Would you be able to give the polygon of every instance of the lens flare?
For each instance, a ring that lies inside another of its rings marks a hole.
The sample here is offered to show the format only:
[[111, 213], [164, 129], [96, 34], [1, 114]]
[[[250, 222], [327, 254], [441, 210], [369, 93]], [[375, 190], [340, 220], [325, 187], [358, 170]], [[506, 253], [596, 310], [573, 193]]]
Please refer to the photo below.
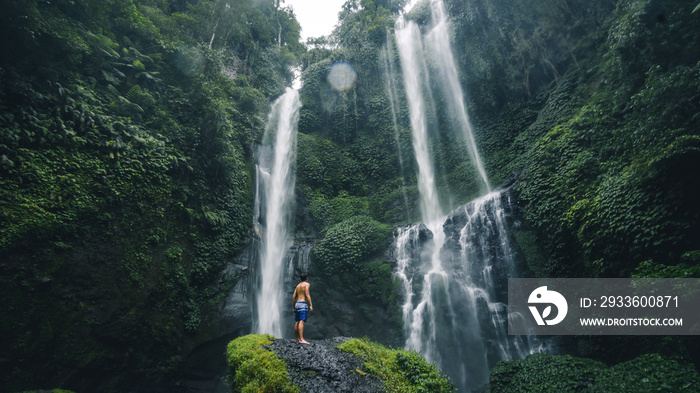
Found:
[[352, 88], [356, 80], [357, 75], [350, 63], [342, 62], [340, 63], [336, 63], [332, 65], [327, 77], [327, 81], [334, 90], [339, 91], [344, 91]]
[[205, 59], [204, 55], [196, 48], [192, 47], [182, 47], [177, 50], [174, 59], [175, 64], [180, 71], [187, 76], [194, 76], [202, 72], [204, 67]]

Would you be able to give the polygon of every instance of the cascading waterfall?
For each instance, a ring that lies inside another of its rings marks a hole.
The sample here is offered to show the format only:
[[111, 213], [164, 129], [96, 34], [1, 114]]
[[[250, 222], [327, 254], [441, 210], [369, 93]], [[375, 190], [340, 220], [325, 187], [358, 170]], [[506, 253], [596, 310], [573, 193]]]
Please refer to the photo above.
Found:
[[[469, 392], [484, 386], [488, 381], [489, 371], [497, 361], [522, 358], [531, 353], [543, 351], [543, 345], [536, 337], [509, 336], [507, 330], [507, 277], [518, 277], [517, 250], [514, 246], [509, 228], [512, 224], [513, 206], [509, 189], [494, 191], [450, 213], [435, 233], [429, 226], [420, 224], [399, 228], [395, 234], [396, 276], [401, 280], [405, 301], [402, 308], [407, 347], [418, 350], [448, 373], [461, 392]], [[440, 264], [440, 275], [434, 274], [436, 254]], [[443, 240], [439, 247], [437, 239], [440, 234]]]
[[395, 84], [395, 70], [393, 58], [392, 43], [392, 36], [387, 29], [386, 42], [380, 53], [380, 59], [382, 60], [385, 83], [385, 89], [388, 95], [389, 99], [393, 125], [394, 129], [394, 135], [398, 153], [402, 185], [402, 190], [404, 202], [404, 207], [406, 210], [406, 218], [409, 218], [408, 207], [409, 203], [406, 191], [404, 169], [403, 153], [400, 142], [398, 117], [396, 108], [399, 106], [398, 101], [398, 93]]
[[[401, 280], [405, 301], [402, 307], [406, 347], [420, 352], [430, 360], [438, 363], [451, 377], [461, 392], [468, 392], [484, 386], [488, 381], [489, 370], [499, 360], [520, 358], [541, 348], [533, 338], [507, 335], [507, 277], [517, 277], [516, 259], [507, 222], [511, 207], [509, 190], [500, 190], [492, 192], [474, 140], [449, 40], [447, 15], [441, 0], [432, 2], [432, 29], [426, 36], [425, 49], [418, 25], [400, 17], [396, 24], [395, 35], [400, 58], [412, 132], [415, 157], [418, 168], [418, 185], [423, 223], [398, 229], [395, 234], [396, 276]], [[428, 121], [426, 107], [432, 104], [428, 71], [425, 58], [428, 47], [436, 62], [441, 90], [448, 103], [448, 114], [462, 131], [470, 157], [489, 194], [445, 216], [442, 211], [436, 186], [433, 159], [430, 154]]]
[[426, 36], [427, 47], [430, 53], [436, 60], [436, 64], [439, 70], [439, 84], [443, 93], [447, 98], [447, 102], [457, 127], [462, 131], [464, 140], [471, 159], [479, 174], [488, 192], [490, 192], [491, 188], [476, 145], [464, 100], [464, 96], [458, 74], [449, 37], [449, 19], [444, 4], [441, 0], [431, 2], [431, 16], [432, 28]]
[[444, 240], [444, 234], [439, 228], [444, 217], [440, 204], [435, 183], [435, 172], [429, 149], [428, 130], [425, 101], [422, 90], [429, 84], [420, 36], [420, 30], [414, 22], [407, 22], [400, 18], [397, 22], [396, 35], [409, 109], [413, 146], [418, 169], [418, 182], [421, 216], [423, 221], [433, 234], [433, 248], [422, 274], [422, 294], [414, 306], [412, 296], [408, 297], [411, 303], [404, 305], [404, 326], [410, 326], [406, 346], [424, 354], [429, 360], [438, 361], [439, 357], [436, 347], [437, 333], [435, 323], [435, 309], [432, 300], [433, 292], [445, 287], [446, 274], [442, 268], [439, 256], [439, 251]]
[[288, 88], [285, 93], [274, 102], [269, 115], [262, 146], [257, 149], [256, 180], [255, 229], [261, 236], [259, 274], [257, 278], [254, 318], [254, 331], [261, 333], [267, 333], [282, 337], [282, 309], [284, 294], [284, 273], [289, 270], [289, 261], [284, 259], [292, 243], [288, 237], [288, 228], [290, 224], [290, 214], [293, 202], [295, 179], [292, 167], [296, 146], [296, 128], [301, 104], [298, 91]]

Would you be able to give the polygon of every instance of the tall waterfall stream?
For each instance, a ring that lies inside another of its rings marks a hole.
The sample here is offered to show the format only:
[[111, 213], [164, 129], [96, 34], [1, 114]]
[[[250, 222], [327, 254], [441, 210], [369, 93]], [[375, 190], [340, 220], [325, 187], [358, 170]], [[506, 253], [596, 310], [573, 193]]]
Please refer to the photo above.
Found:
[[291, 244], [288, 234], [294, 195], [295, 176], [292, 167], [296, 146], [296, 128], [301, 104], [298, 92], [288, 88], [285, 93], [273, 103], [262, 144], [257, 150], [256, 179], [256, 194], [254, 216], [255, 227], [261, 238], [259, 256], [260, 254], [259, 274], [256, 278], [257, 287], [253, 315], [254, 331], [261, 333], [268, 333], [279, 337], [283, 337], [282, 318], [284, 279], [288, 277], [289, 263], [288, 250]]
[[[488, 384], [489, 369], [498, 361], [519, 358], [540, 350], [541, 344], [533, 337], [507, 336], [507, 277], [518, 277], [516, 254], [508, 228], [512, 207], [510, 189], [492, 191], [478, 151], [469, 120], [449, 38], [449, 22], [442, 0], [433, 0], [431, 4], [431, 29], [422, 37], [419, 27], [413, 22], [400, 19], [396, 22], [395, 37], [400, 58], [413, 138], [415, 158], [418, 165], [418, 185], [422, 223], [400, 228], [395, 233], [396, 276], [401, 281], [404, 300], [402, 307], [406, 347], [420, 352], [447, 372], [461, 392], [468, 392]], [[446, 100], [452, 125], [460, 130], [470, 158], [480, 177], [487, 194], [445, 216], [441, 209], [435, 177], [434, 159], [431, 155], [427, 108], [433, 107], [429, 68], [426, 63], [427, 55], [436, 59], [439, 91]], [[386, 79], [393, 80], [394, 75], [388, 75]]]

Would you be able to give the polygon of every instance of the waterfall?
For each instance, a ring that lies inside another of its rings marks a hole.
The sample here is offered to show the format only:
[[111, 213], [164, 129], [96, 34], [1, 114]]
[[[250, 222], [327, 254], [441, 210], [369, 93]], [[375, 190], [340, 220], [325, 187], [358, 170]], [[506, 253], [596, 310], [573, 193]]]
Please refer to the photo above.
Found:
[[[543, 345], [536, 337], [522, 336], [509, 336], [507, 330], [507, 277], [519, 277], [517, 250], [514, 246], [511, 230], [513, 211], [510, 189], [492, 192], [451, 212], [439, 228], [439, 234], [423, 224], [399, 228], [395, 233], [396, 276], [401, 282], [405, 301], [402, 307], [407, 347], [418, 350], [448, 373], [461, 393], [477, 390], [488, 383], [489, 371], [497, 361], [522, 358], [531, 353], [543, 351]], [[441, 270], [439, 275], [433, 273], [436, 253], [440, 262]], [[440, 235], [443, 240], [439, 248], [437, 239]], [[419, 319], [419, 311], [427, 318]]]
[[401, 18], [397, 21], [396, 39], [400, 57], [406, 94], [408, 102], [413, 146], [418, 169], [418, 187], [420, 198], [421, 219], [433, 234], [433, 250], [426, 258], [426, 265], [422, 274], [422, 292], [416, 304], [410, 299], [411, 303], [404, 304], [405, 315], [404, 325], [408, 326], [406, 347], [423, 353], [430, 361], [440, 361], [435, 344], [437, 336], [433, 298], [434, 293], [445, 289], [446, 276], [438, 254], [444, 240], [444, 234], [439, 228], [444, 216], [441, 208], [435, 183], [435, 171], [430, 153], [425, 99], [422, 91], [430, 85], [418, 26], [412, 22], [406, 22]]
[[256, 279], [256, 293], [253, 316], [255, 332], [268, 333], [279, 337], [282, 336], [282, 309], [285, 296], [285, 274], [289, 269], [289, 258], [284, 259], [292, 243], [288, 237], [288, 231], [294, 195], [295, 176], [292, 167], [296, 146], [296, 127], [301, 106], [298, 91], [288, 88], [285, 93], [273, 103], [268, 119], [262, 145], [257, 148], [256, 181], [256, 199], [254, 208], [255, 230], [260, 236], [260, 262]]
[[451, 116], [455, 117], [456, 126], [462, 131], [465, 144], [471, 159], [479, 174], [486, 189], [490, 192], [491, 188], [476, 145], [464, 99], [464, 95], [458, 75], [449, 36], [449, 21], [443, 0], [434, 0], [431, 4], [431, 18], [432, 28], [426, 36], [427, 46], [431, 56], [435, 59], [439, 72], [440, 87], [447, 99]]
[[387, 39], [380, 53], [380, 58], [382, 62], [385, 85], [385, 89], [389, 99], [394, 131], [395, 142], [397, 147], [401, 178], [405, 213], [407, 219], [410, 219], [408, 196], [407, 197], [406, 189], [404, 169], [403, 153], [400, 142], [399, 127], [398, 117], [396, 108], [399, 106], [397, 89], [395, 85], [395, 79], [396, 75], [393, 58], [392, 41], [392, 36], [387, 29], [386, 37]]
[[[519, 358], [541, 350], [541, 344], [533, 337], [507, 336], [507, 277], [518, 277], [518, 260], [509, 226], [513, 208], [509, 189], [492, 191], [475, 143], [449, 39], [447, 15], [442, 0], [433, 0], [431, 7], [431, 28], [424, 40], [417, 25], [400, 17], [395, 25], [395, 37], [401, 63], [415, 158], [418, 168], [418, 185], [422, 223], [397, 229], [394, 240], [396, 261], [395, 276], [402, 282], [405, 347], [421, 352], [428, 360], [435, 362], [448, 373], [462, 393], [481, 389], [487, 383], [490, 369], [497, 361]], [[461, 132], [467, 150], [488, 194], [444, 216], [435, 182], [434, 159], [431, 155], [427, 109], [433, 104], [426, 55], [438, 64], [429, 71], [437, 71], [440, 90], [447, 102], [448, 115]]]

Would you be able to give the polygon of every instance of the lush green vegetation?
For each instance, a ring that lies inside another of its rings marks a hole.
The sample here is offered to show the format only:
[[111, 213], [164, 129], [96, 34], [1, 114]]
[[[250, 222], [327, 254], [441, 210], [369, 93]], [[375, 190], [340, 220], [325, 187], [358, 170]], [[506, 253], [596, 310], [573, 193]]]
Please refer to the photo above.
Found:
[[[395, 305], [398, 293], [392, 274], [392, 265], [383, 260], [383, 253], [390, 244], [392, 229], [389, 225], [380, 223], [367, 216], [354, 216], [335, 225], [328, 229], [324, 237], [314, 249], [312, 254], [313, 262], [311, 273], [314, 278], [314, 299], [318, 312], [328, 320], [337, 323], [350, 325], [355, 335], [368, 335], [383, 342], [393, 342], [401, 335], [401, 316]], [[343, 334], [332, 330], [333, 326], [323, 326], [319, 329], [326, 334]], [[347, 308], [354, 310], [353, 315], [347, 315]]]
[[573, 391], [580, 392], [622, 392], [681, 391], [695, 391], [700, 384], [700, 377], [697, 372], [691, 365], [679, 363], [672, 359], [663, 357], [657, 354], [647, 354], [626, 362], [610, 367], [593, 360], [562, 355], [533, 354], [522, 360], [500, 362], [492, 369], [488, 393]]
[[384, 383], [388, 392], [419, 392], [423, 393], [442, 392], [454, 392], [454, 386], [447, 376], [442, 373], [434, 364], [430, 364], [419, 354], [413, 351], [407, 352], [403, 350], [390, 349], [367, 339], [352, 339], [337, 347], [342, 350], [353, 354], [364, 360], [365, 368], [369, 374], [377, 377]]
[[[398, 82], [394, 109], [386, 91], [385, 66], [400, 67], [389, 33], [405, 0], [350, 0], [344, 5], [335, 34], [301, 46], [295, 17], [277, 1], [166, 0], [6, 0], [0, 7], [0, 279], [4, 309], [0, 326], [0, 382], [6, 390], [19, 391], [41, 386], [62, 386], [77, 390], [116, 391], [163, 381], [172, 375], [209, 320], [209, 311], [237, 281], [218, 279], [224, 264], [239, 254], [250, 232], [252, 203], [252, 144], [260, 140], [269, 103], [291, 80], [290, 65], [303, 65], [297, 161], [299, 212], [306, 208], [314, 227], [297, 222], [296, 234], [317, 239], [311, 271], [322, 334], [351, 331], [388, 344], [402, 335], [391, 263], [383, 258], [392, 236], [391, 225], [418, 220], [416, 174], [404, 95]], [[452, 20], [454, 46], [478, 145], [494, 186], [520, 168], [528, 170], [517, 190], [523, 209], [523, 224], [516, 236], [531, 271], [537, 276], [652, 277], [700, 277], [700, 205], [694, 202], [700, 188], [695, 171], [700, 161], [700, 20], [691, 3], [667, 0], [446, 1]], [[594, 386], [635, 376], [638, 365], [659, 370], [671, 386], [687, 377], [667, 371], [676, 362], [644, 353], [678, 354], [679, 371], [690, 361], [699, 364], [696, 338], [591, 337], [574, 340], [572, 353], [622, 365], [606, 368], [595, 362], [563, 357], [531, 358], [529, 362], [572, 370], [570, 383], [584, 383], [592, 374]], [[480, 194], [479, 181], [446, 117], [445, 103], [437, 99], [431, 144], [437, 166], [437, 183], [444, 207], [449, 209]], [[349, 89], [331, 89], [326, 77], [336, 63], [348, 63], [357, 76]], [[523, 375], [525, 363], [501, 364], [495, 372], [496, 389], [502, 375]], [[407, 16], [425, 26], [430, 19], [426, 0]], [[413, 355], [396, 355], [406, 367], [423, 370]]]
[[[697, 250], [700, 212], [693, 199], [698, 190], [691, 168], [698, 164], [699, 51], [700, 43], [695, 32], [700, 24], [689, 5], [671, 1], [626, 1], [616, 3], [603, 1], [590, 8], [588, 2], [521, 2], [501, 7], [486, 1], [469, 4], [449, 2], [452, 14], [484, 15], [455, 21], [457, 48], [464, 48], [461, 62], [477, 122], [477, 133], [491, 177], [503, 179], [516, 169], [527, 168], [527, 173], [518, 190], [525, 207], [525, 234], [520, 236], [531, 256], [528, 262], [535, 274], [543, 276], [630, 276], [642, 262], [677, 266], [683, 254]], [[506, 36], [490, 34], [495, 28], [510, 31]]]
[[[525, 218], [516, 238], [533, 274], [546, 277], [698, 277], [697, 249], [700, 242], [700, 210], [694, 201], [699, 189], [694, 169], [698, 164], [700, 54], [700, 41], [696, 33], [700, 21], [686, 2], [627, 0], [618, 2], [561, 2], [541, 2], [529, 1], [507, 4], [485, 1], [469, 2], [447, 1], [452, 14], [466, 17], [454, 20], [456, 46], [470, 99], [477, 137], [491, 179], [503, 179], [521, 167], [528, 171], [517, 188]], [[697, 354], [698, 340], [692, 337], [575, 337], [569, 351], [613, 364], [654, 352], [679, 356], [679, 362], [700, 364]]]
[[355, 216], [339, 223], [330, 228], [323, 239], [313, 251], [314, 255], [314, 260], [318, 265], [318, 270], [328, 276], [332, 276], [342, 273], [357, 271], [359, 263], [366, 260], [387, 246], [387, 240], [391, 233], [391, 226], [380, 223], [366, 216]]
[[3, 317], [0, 323], [2, 386], [11, 391], [45, 385], [64, 386], [77, 390], [126, 391], [133, 385], [147, 386], [174, 371], [212, 306], [217, 304], [236, 281], [219, 282], [218, 277], [227, 260], [235, 256], [245, 243], [252, 218], [251, 146], [263, 129], [268, 97], [279, 94], [292, 78], [289, 67], [303, 50], [295, 16], [272, 2], [176, 1], [9, 1], [3, 2], [0, 21], [0, 241]]
[[228, 380], [233, 392], [244, 393], [259, 393], [263, 392], [288, 393], [295, 393], [300, 390], [290, 382], [285, 363], [272, 352], [261, 346], [270, 344], [274, 337], [267, 335], [248, 335], [237, 338], [229, 343], [227, 349], [227, 359], [229, 366]]

